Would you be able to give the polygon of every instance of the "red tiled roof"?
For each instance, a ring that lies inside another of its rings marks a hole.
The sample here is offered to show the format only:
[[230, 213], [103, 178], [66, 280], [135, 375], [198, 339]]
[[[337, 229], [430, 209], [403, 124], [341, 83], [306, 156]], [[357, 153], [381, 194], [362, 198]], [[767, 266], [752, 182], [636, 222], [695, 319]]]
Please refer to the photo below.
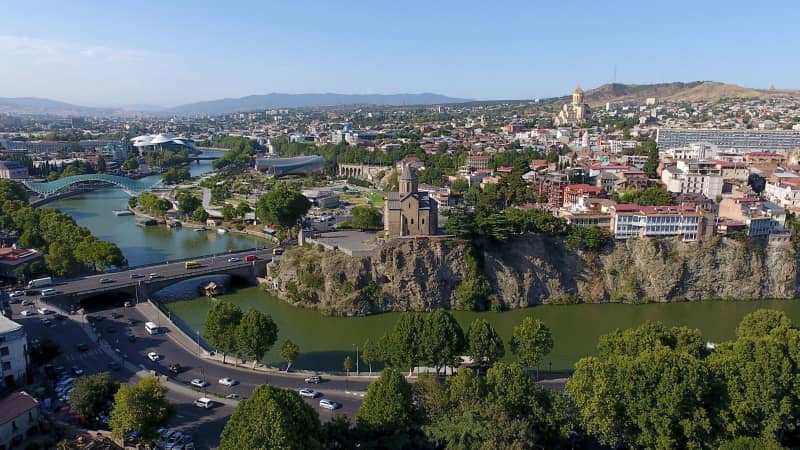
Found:
[[38, 401], [33, 398], [28, 394], [23, 391], [21, 392], [17, 392], [1, 400], [0, 401], [0, 424], [4, 424], [11, 421], [30, 410], [36, 408], [38, 405]]

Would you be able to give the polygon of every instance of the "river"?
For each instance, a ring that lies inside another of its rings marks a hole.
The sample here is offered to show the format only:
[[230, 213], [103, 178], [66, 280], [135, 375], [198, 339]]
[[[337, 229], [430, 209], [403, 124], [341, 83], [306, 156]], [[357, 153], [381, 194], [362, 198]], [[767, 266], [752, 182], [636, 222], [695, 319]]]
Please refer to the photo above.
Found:
[[[489, 320], [507, 343], [513, 327], [529, 315], [539, 318], [553, 331], [554, 350], [542, 363], [541, 369], [570, 369], [579, 358], [593, 353], [599, 336], [619, 328], [633, 327], [647, 320], [658, 320], [670, 325], [684, 325], [702, 330], [706, 339], [715, 342], [732, 338], [737, 324], [744, 315], [759, 308], [771, 308], [785, 311], [795, 323], [800, 324], [800, 303], [796, 301], [753, 301], [729, 302], [717, 301], [648, 305], [591, 304], [562, 306], [543, 306], [500, 313], [481, 313], [453, 312], [465, 330], [474, 318], [482, 316]], [[89, 228], [97, 237], [117, 243], [132, 266], [256, 246], [258, 241], [250, 237], [229, 233], [224, 235], [188, 230], [170, 230], [165, 227], [137, 227], [132, 216], [116, 217], [111, 210], [126, 208], [128, 196], [120, 189], [108, 188], [93, 191], [49, 203], [47, 207], [58, 208], [69, 214], [80, 224]], [[246, 310], [254, 308], [270, 313], [280, 328], [279, 341], [265, 359], [271, 364], [280, 365], [279, 348], [284, 339], [290, 339], [299, 345], [302, 353], [295, 367], [319, 370], [340, 370], [345, 354], [355, 355], [355, 346], [368, 338], [377, 339], [394, 325], [400, 314], [393, 313], [354, 318], [326, 317], [313, 310], [298, 309], [278, 300], [257, 287], [244, 287], [222, 296]], [[202, 330], [205, 315], [214, 300], [198, 298], [193, 300], [168, 302], [167, 307], [194, 330]], [[210, 160], [189, 166], [193, 176], [211, 171]], [[368, 368], [362, 361], [362, 371]]]
[[[57, 208], [73, 217], [80, 225], [85, 226], [98, 238], [116, 243], [128, 261], [129, 265], [134, 266], [215, 253], [220, 253], [254, 247], [263, 241], [256, 238], [234, 233], [220, 235], [213, 231], [198, 232], [192, 229], [169, 229], [164, 226], [141, 227], [136, 225], [135, 216], [115, 216], [112, 211], [127, 208], [128, 195], [120, 189], [108, 187], [95, 190], [47, 203], [44, 207]], [[211, 161], [189, 164], [190, 173], [195, 177], [212, 171]], [[220, 152], [206, 151], [202, 155], [213, 155]], [[142, 180], [157, 179], [159, 175]]]

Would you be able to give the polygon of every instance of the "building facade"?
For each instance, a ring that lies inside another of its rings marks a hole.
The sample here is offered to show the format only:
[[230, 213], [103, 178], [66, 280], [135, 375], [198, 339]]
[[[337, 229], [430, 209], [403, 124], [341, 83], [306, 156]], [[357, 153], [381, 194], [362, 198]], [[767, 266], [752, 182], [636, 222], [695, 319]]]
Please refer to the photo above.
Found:
[[721, 151], [743, 154], [754, 151], [778, 151], [787, 153], [800, 146], [800, 131], [777, 131], [739, 129], [733, 130], [658, 128], [656, 140], [661, 151], [677, 148], [686, 148], [692, 144], [701, 142], [714, 145]]
[[588, 104], [584, 103], [584, 91], [578, 86], [572, 94], [572, 104], [564, 104], [555, 121], [557, 126], [564, 126], [580, 124], [591, 118], [591, 112]]
[[0, 384], [3, 387], [13, 387], [20, 383], [24, 383], [25, 376], [27, 372], [27, 359], [28, 347], [27, 336], [23, 326], [0, 314]]
[[0, 161], [0, 179], [5, 179], [20, 180], [28, 178], [28, 169], [18, 161], [10, 160], [5, 161]]
[[610, 210], [612, 215], [611, 230], [615, 238], [621, 240], [636, 237], [677, 237], [686, 242], [698, 241], [703, 233], [703, 213], [694, 208], [675, 206], [646, 206], [619, 204], [611, 207]]
[[26, 438], [37, 434], [39, 427], [39, 402], [24, 391], [14, 393], [0, 400], [0, 450], [8, 450], [15, 446], [23, 447], [20, 445]]
[[438, 227], [438, 205], [427, 192], [419, 192], [417, 175], [410, 166], [404, 166], [399, 178], [399, 191], [388, 193], [384, 206], [384, 229], [389, 237], [414, 236], [426, 236], [435, 235]]

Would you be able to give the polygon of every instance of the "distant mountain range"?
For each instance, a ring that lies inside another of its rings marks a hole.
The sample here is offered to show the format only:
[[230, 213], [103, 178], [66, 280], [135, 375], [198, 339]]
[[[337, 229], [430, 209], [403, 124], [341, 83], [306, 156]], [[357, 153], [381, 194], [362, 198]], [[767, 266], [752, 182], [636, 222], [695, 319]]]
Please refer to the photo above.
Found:
[[[333, 93], [311, 94], [293, 94], [272, 93], [263, 95], [254, 95], [238, 98], [229, 98], [185, 104], [169, 108], [147, 105], [126, 105], [115, 107], [102, 108], [81, 106], [53, 100], [29, 97], [13, 98], [0, 98], [0, 113], [37, 114], [48, 114], [64, 116], [102, 116], [142, 114], [164, 116], [206, 114], [215, 115], [268, 109], [352, 105], [420, 105], [466, 103], [474, 100], [450, 97], [432, 93], [404, 94], [339, 94]], [[607, 102], [634, 101], [643, 102], [646, 98], [655, 97], [662, 101], [715, 101], [725, 98], [770, 98], [778, 96], [800, 96], [800, 90], [755, 89], [711, 81], [695, 81], [637, 85], [631, 84], [611, 83], [586, 91], [584, 100], [592, 106], [600, 106]], [[557, 104], [571, 101], [570, 95], [544, 100]], [[481, 104], [496, 103], [492, 101], [480, 101]]]
[[[800, 90], [754, 89], [713, 81], [696, 81], [694, 82], [678, 82], [640, 85], [632, 84], [609, 83], [585, 92], [584, 100], [592, 106], [598, 106], [610, 102], [633, 101], [644, 102], [645, 99], [654, 97], [662, 101], [680, 102], [685, 101], [717, 101], [724, 98], [770, 98], [780, 96], [800, 96]], [[554, 99], [558, 101], [570, 101], [572, 97], [567, 96]]]

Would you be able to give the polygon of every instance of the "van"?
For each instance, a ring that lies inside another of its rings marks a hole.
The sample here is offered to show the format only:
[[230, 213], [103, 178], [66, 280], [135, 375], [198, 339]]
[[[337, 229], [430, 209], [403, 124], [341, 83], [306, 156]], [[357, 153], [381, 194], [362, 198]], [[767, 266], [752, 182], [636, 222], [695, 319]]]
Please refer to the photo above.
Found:
[[245, 261], [250, 262], [255, 261], [256, 259], [256, 255], [252, 254], [245, 256]]
[[196, 261], [189, 261], [185, 262], [185, 269], [192, 269], [201, 267], [200, 263], [199, 263]]
[[212, 400], [206, 397], [202, 397], [194, 401], [195, 406], [207, 409], [212, 407], [214, 403]]
[[51, 288], [46, 288], [48, 289], [44, 289], [41, 291], [41, 295], [42, 297], [56, 295], [57, 291], [56, 290]]
[[152, 335], [161, 333], [160, 332], [160, 328], [156, 323], [152, 322], [146, 322], [145, 325], [145, 329], [148, 333]]

